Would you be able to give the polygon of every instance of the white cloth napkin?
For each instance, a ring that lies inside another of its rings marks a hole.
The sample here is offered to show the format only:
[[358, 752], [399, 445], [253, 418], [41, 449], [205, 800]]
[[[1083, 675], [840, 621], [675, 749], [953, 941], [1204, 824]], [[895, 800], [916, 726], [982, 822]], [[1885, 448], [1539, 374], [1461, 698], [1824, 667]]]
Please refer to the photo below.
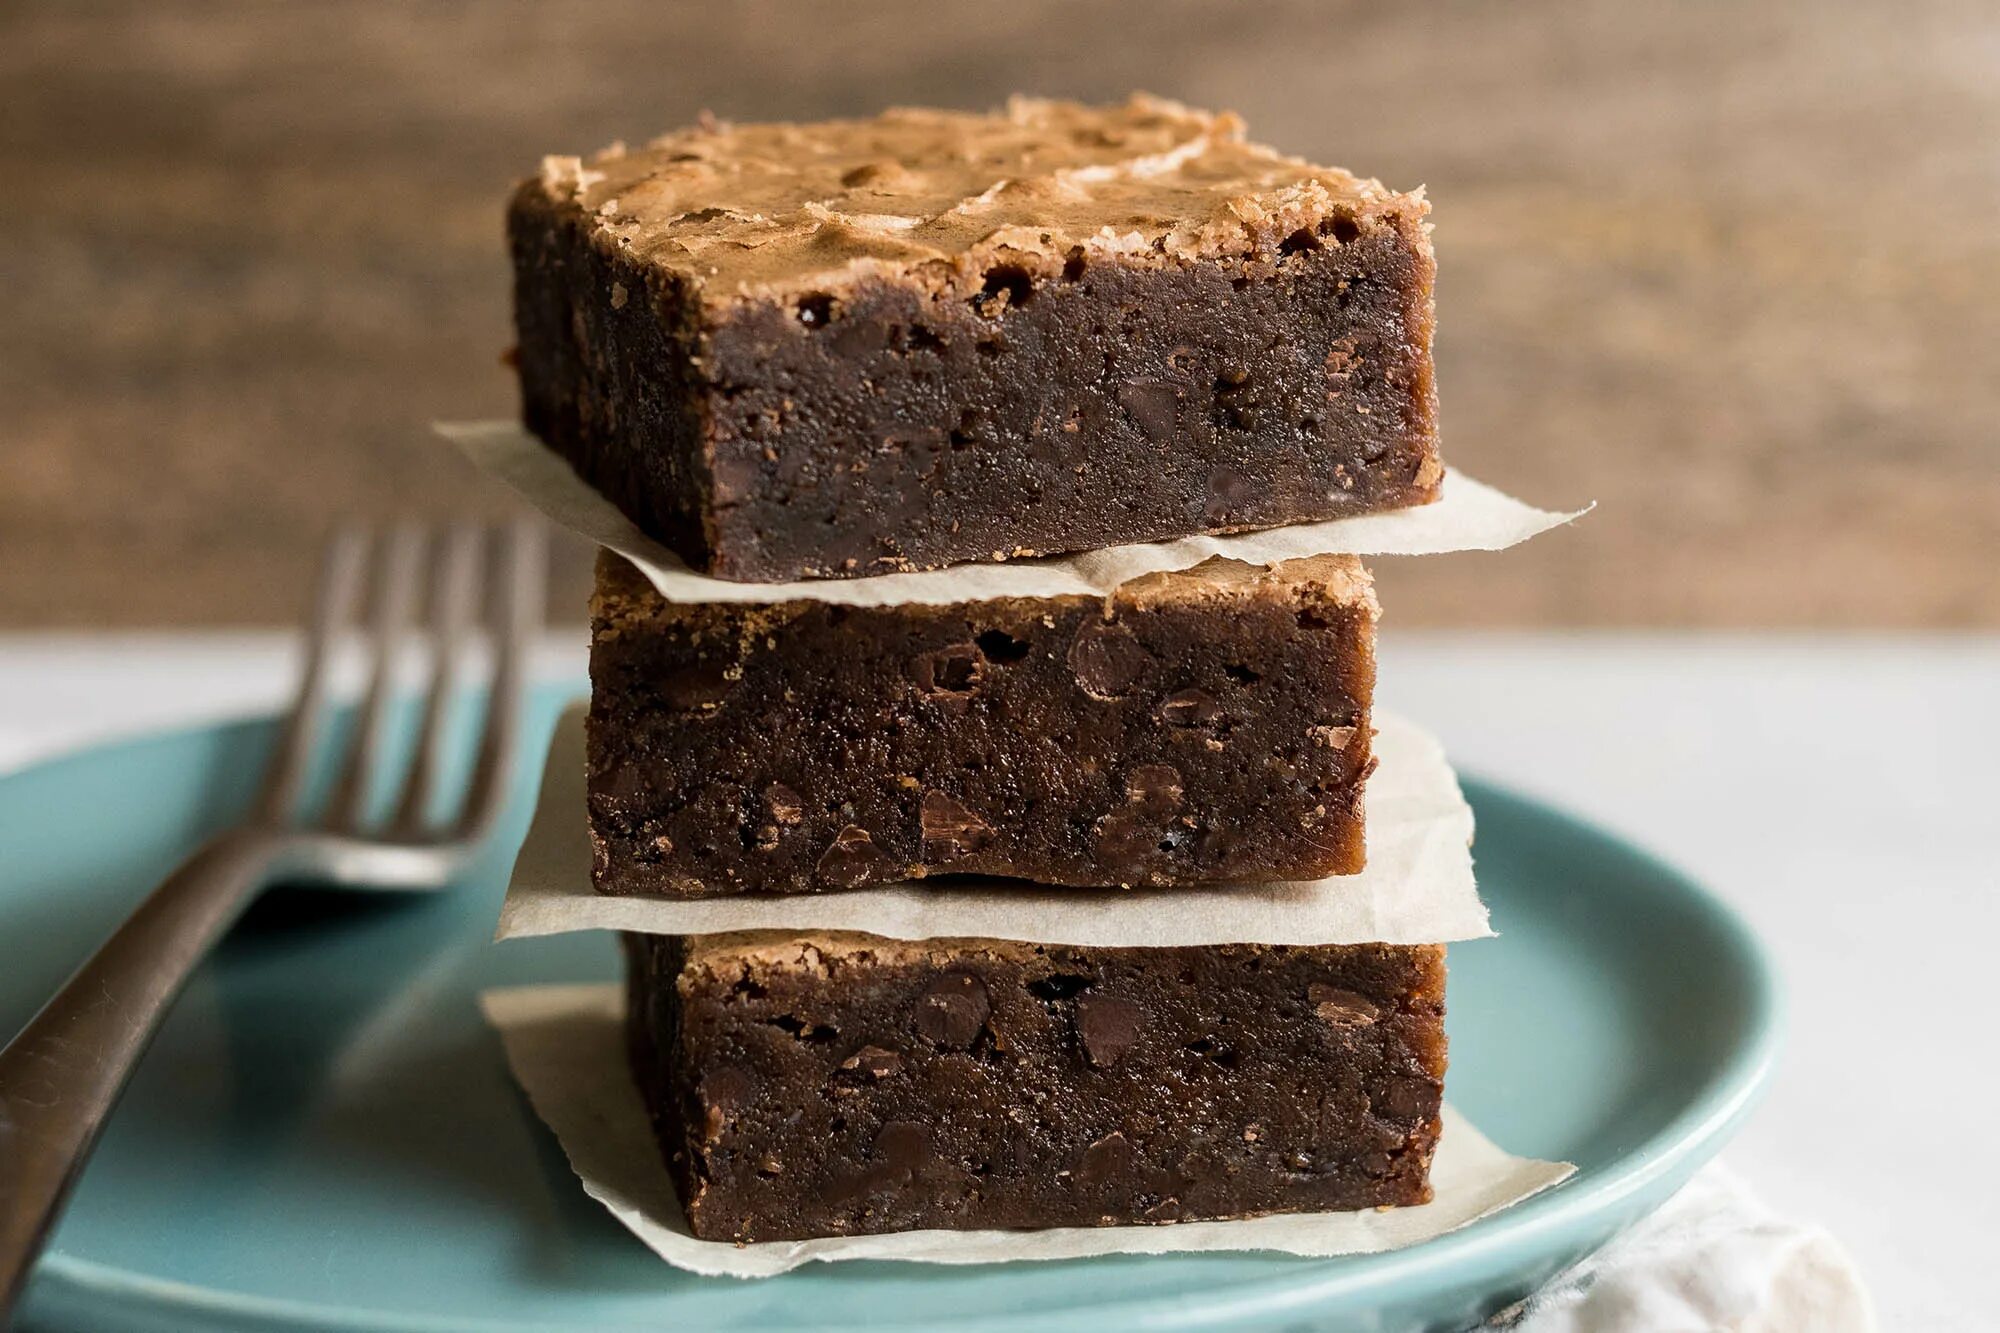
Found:
[[1711, 1164], [1654, 1214], [1524, 1302], [1494, 1317], [1488, 1325], [1526, 1333], [1872, 1333], [1877, 1326], [1870, 1297], [1845, 1250], [1825, 1230], [1778, 1217], [1721, 1163]]

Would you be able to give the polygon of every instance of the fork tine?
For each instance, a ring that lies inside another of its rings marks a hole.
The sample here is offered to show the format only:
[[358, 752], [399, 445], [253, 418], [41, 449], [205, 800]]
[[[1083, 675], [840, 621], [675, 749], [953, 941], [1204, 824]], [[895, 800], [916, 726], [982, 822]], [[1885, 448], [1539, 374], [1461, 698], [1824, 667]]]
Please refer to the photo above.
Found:
[[471, 624], [478, 618], [482, 533], [477, 525], [462, 522], [451, 530], [443, 557], [436, 563], [430, 612], [433, 641], [431, 679], [411, 769], [392, 826], [397, 833], [407, 836], [423, 833], [436, 802], [441, 776], [440, 750], [449, 701], [454, 692], [463, 642]]
[[539, 521], [523, 518], [505, 527], [497, 556], [496, 579], [499, 594], [494, 619], [496, 662], [483, 728], [479, 754], [457, 837], [475, 840], [489, 831], [508, 801], [517, 762], [528, 652], [541, 624], [545, 596], [546, 533]]
[[328, 825], [336, 830], [356, 830], [366, 816], [370, 784], [386, 737], [388, 705], [393, 694], [395, 670], [403, 634], [411, 612], [424, 539], [420, 529], [402, 523], [382, 540], [383, 556], [377, 578], [374, 626], [374, 659], [360, 722], [360, 729], [328, 808]]
[[305, 662], [293, 704], [267, 766], [255, 813], [259, 822], [278, 823], [289, 820], [304, 784], [306, 767], [317, 737], [327, 685], [328, 663], [340, 630], [350, 616], [359, 589], [366, 550], [366, 533], [350, 526], [336, 533], [328, 542], [322, 555], [313, 609], [308, 617]]

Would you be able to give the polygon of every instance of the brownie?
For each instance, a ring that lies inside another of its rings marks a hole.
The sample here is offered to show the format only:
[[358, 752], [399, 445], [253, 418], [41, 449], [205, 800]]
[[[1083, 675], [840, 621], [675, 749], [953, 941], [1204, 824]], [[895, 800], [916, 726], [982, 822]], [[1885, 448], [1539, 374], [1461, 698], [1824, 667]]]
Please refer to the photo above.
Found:
[[630, 1058], [695, 1237], [742, 1242], [921, 1229], [1034, 1228], [1171, 1222], [1428, 1203], [1446, 1059], [1443, 945], [1255, 946], [1092, 948], [973, 939], [895, 941], [867, 935], [763, 932], [689, 937], [627, 935]]
[[593, 610], [587, 783], [596, 888], [608, 894], [700, 897], [747, 892], [816, 893], [943, 874], [983, 874], [1072, 886], [1169, 885], [1312, 879], [1358, 871], [1364, 863], [1362, 787], [1370, 770], [1375, 602], [1367, 570], [1351, 556], [1317, 557], [1267, 568], [1226, 560], [1129, 581], [1108, 597], [1089, 595], [864, 608], [810, 602], [671, 604], [619, 556], [600, 554]]
[[1241, 121], [1138, 96], [1107, 109], [1019, 98], [994, 115], [903, 109], [870, 120], [698, 127], [586, 158], [553, 157], [513, 195], [509, 216], [524, 422], [639, 525], [703, 571], [740, 581], [861, 575], [1331, 518], [1434, 500], [1440, 487], [1431, 348], [1433, 261], [1424, 199], [1247, 143]]

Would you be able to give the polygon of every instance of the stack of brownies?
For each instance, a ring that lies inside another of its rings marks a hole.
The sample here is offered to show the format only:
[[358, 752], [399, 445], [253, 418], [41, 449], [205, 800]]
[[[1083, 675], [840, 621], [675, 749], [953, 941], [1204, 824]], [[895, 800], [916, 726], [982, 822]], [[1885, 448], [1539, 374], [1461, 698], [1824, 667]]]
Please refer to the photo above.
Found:
[[[634, 522], [701, 573], [748, 583], [856, 578], [1322, 520], [1430, 502], [1441, 493], [1431, 354], [1433, 268], [1423, 199], [1246, 143], [1240, 122], [1138, 97], [1111, 109], [1021, 100], [992, 116], [913, 110], [820, 125], [704, 125], [634, 149], [552, 160], [514, 196], [510, 218], [526, 425]], [[835, 893], [918, 879], [943, 896], [966, 874], [1129, 891], [1123, 911], [1191, 886], [1320, 880], [1362, 867], [1376, 609], [1367, 569], [1344, 554], [1259, 566], [1219, 559], [1091, 595], [840, 606], [776, 588], [762, 601], [668, 602], [640, 572], [607, 551], [597, 565], [587, 749], [596, 890], [670, 898]], [[1153, 1223], [1425, 1202], [1445, 1071], [1442, 945], [1117, 947], [778, 932], [628, 937], [630, 1058], [695, 1237], [742, 1242], [904, 1230]]]

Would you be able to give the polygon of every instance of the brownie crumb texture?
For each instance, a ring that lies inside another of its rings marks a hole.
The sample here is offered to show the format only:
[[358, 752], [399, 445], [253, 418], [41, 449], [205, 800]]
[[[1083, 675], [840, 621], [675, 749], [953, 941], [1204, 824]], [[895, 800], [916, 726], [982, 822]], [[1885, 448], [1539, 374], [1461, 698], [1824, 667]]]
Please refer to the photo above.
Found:
[[863, 936], [759, 934], [686, 938], [628, 936], [633, 1061], [695, 1235], [742, 1242], [913, 1229], [1117, 1225], [1422, 1203], [1429, 1200], [1428, 1167], [1437, 1142], [1445, 1057], [1442, 946], [1375, 946], [1100, 949], [973, 940], [892, 941]]
[[598, 890], [613, 894], [695, 897], [748, 892], [830, 892], [937, 875], [987, 874], [1074, 886], [1155, 886], [1319, 878], [1362, 868], [1364, 783], [1371, 769], [1374, 601], [1366, 570], [1350, 557], [1321, 557], [1267, 569], [1226, 561], [1130, 582], [1109, 598], [1008, 599], [934, 607], [845, 608], [814, 603], [669, 605], [622, 559], [602, 557], [594, 618], [588, 788]]

